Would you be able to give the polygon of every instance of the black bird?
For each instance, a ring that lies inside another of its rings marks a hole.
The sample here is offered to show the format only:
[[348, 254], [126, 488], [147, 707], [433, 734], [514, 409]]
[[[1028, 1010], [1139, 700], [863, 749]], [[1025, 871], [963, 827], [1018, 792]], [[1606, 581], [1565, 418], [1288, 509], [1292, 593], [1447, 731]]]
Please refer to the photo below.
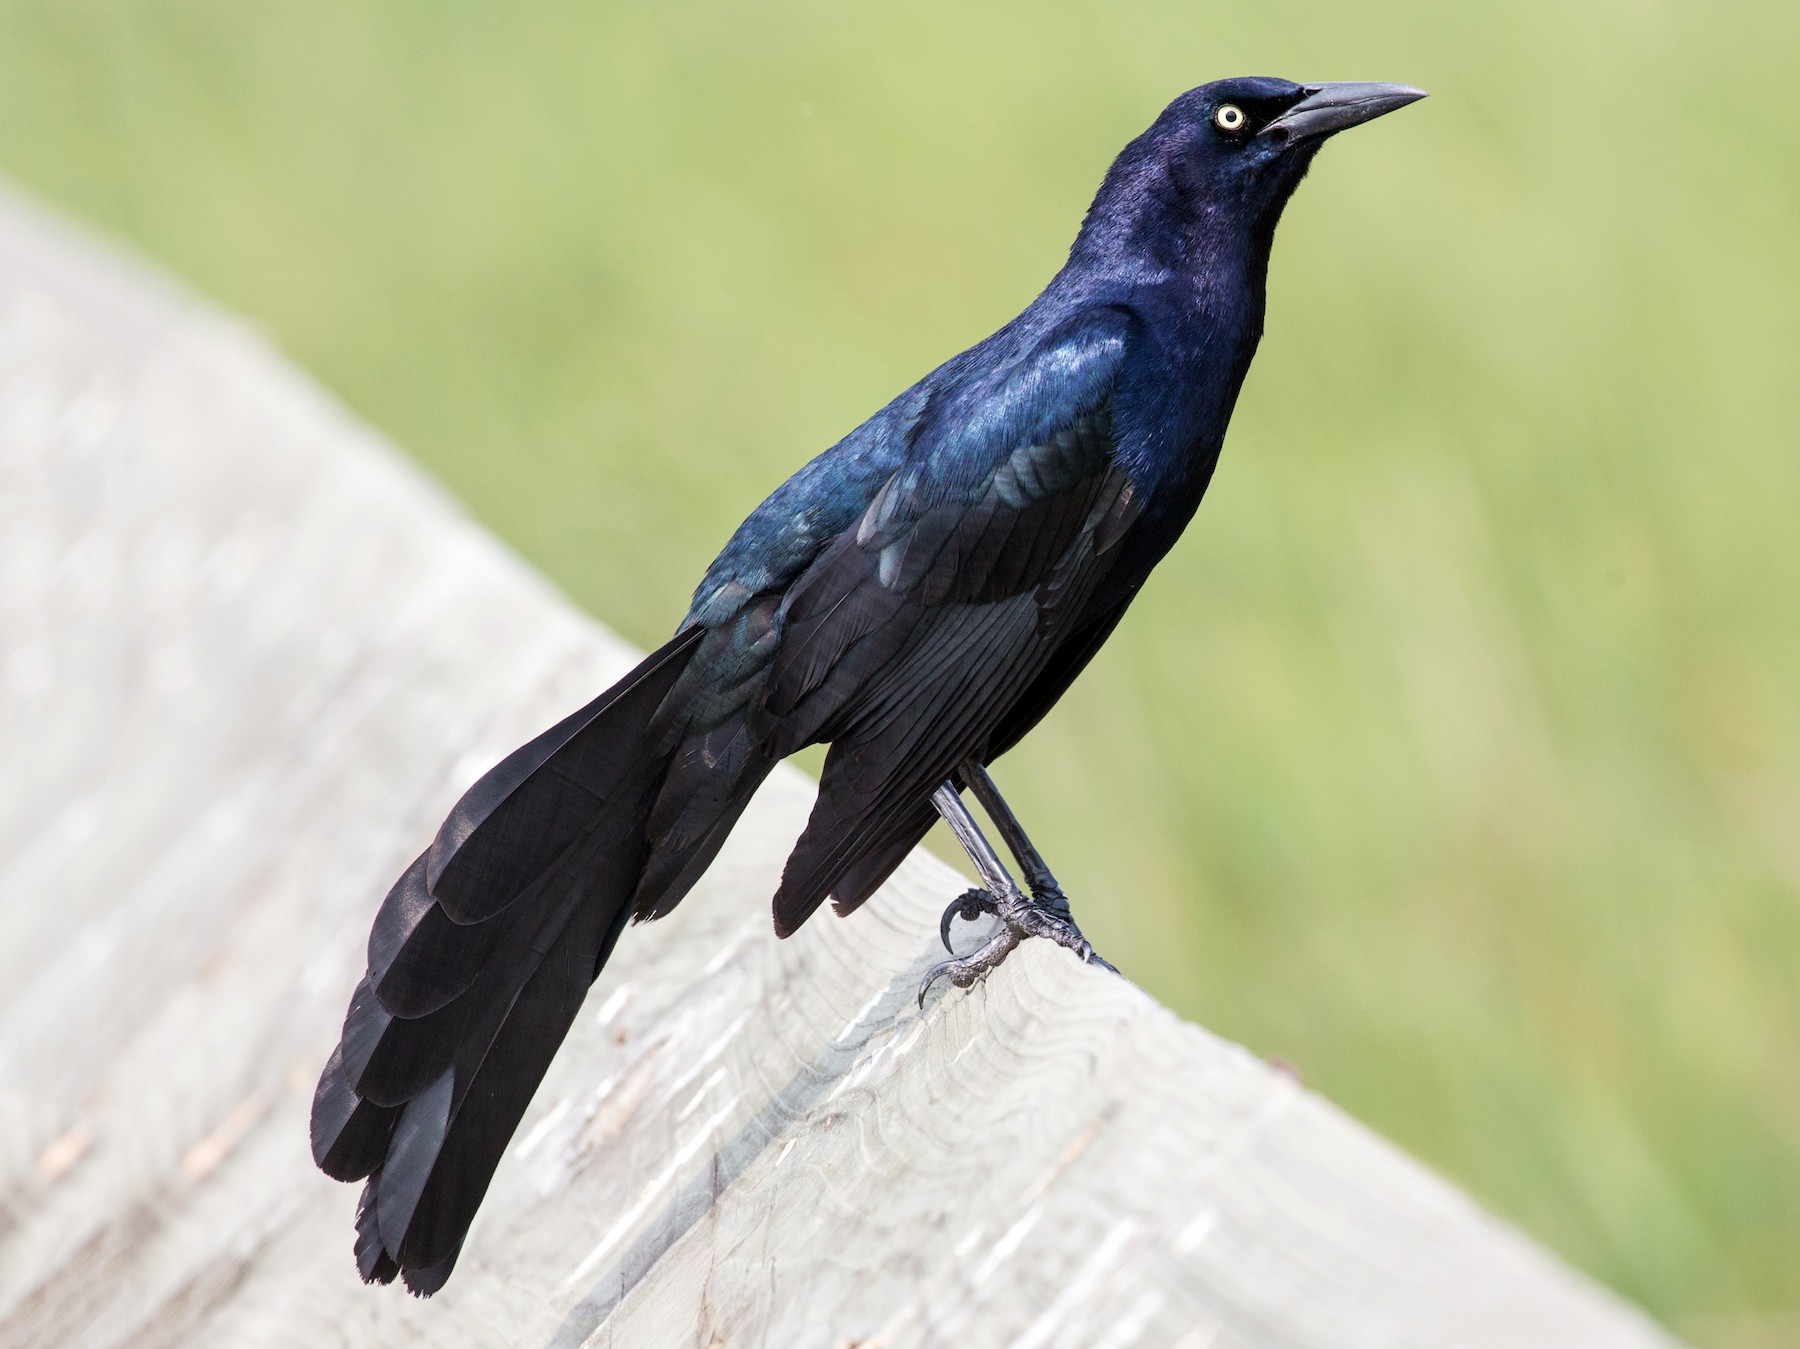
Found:
[[[846, 914], [871, 895], [943, 813], [971, 853], [986, 885], [954, 902], [943, 919], [995, 912], [1002, 927], [980, 951], [932, 971], [967, 987], [1028, 936], [1047, 936], [1094, 960], [1055, 882], [985, 772], [1049, 710], [1105, 640], [1200, 504], [1264, 322], [1266, 270], [1278, 217], [1324, 139], [1424, 96], [1404, 85], [1241, 78], [1212, 83], [1179, 96], [1111, 165], [1061, 271], [1017, 319], [935, 370], [789, 479], [749, 516], [707, 572], [675, 637], [608, 691], [506, 758], [471, 788], [380, 907], [368, 944], [368, 967], [316, 1092], [311, 1119], [314, 1160], [333, 1178], [365, 1179], [354, 1250], [363, 1278], [430, 1294], [445, 1284], [508, 1140], [627, 921], [665, 916], [701, 876], [771, 767], [806, 744], [830, 742], [817, 801], [772, 902], [777, 935], [789, 936], [829, 897]], [[958, 783], [980, 799], [1022, 867], [1031, 896], [1014, 885], [962, 804]]]

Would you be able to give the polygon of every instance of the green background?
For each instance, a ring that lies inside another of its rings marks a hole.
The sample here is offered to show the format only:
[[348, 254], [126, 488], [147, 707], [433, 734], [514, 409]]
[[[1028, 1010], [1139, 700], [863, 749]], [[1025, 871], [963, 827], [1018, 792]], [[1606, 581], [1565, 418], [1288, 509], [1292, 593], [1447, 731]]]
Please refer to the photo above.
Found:
[[1515, 2], [991, 4], [117, 4], [0, 5], [0, 167], [252, 318], [595, 613], [641, 644], [669, 632], [709, 557], [764, 492], [901, 388], [1017, 311], [1054, 271], [1109, 157], [1182, 88], [1228, 73], [1408, 80], [1434, 98], [1331, 145], [1291, 206], [1276, 245], [1267, 336], [1199, 521], [1077, 689], [998, 775], [1062, 874], [1098, 947], [1178, 1011], [1302, 1069], [1309, 1082], [1697, 1342], [1726, 1347], [1800, 1343], [1800, 145], [1800, 10], [1788, 3]]

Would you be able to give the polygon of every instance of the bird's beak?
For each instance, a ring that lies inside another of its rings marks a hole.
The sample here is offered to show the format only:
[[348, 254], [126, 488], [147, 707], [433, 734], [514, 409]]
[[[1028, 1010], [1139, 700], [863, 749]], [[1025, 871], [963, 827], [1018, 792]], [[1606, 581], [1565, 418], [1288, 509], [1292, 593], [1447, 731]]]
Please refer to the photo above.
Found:
[[1306, 97], [1264, 127], [1259, 135], [1283, 142], [1320, 139], [1383, 115], [1427, 96], [1425, 91], [1406, 85], [1386, 83], [1341, 82], [1308, 86]]

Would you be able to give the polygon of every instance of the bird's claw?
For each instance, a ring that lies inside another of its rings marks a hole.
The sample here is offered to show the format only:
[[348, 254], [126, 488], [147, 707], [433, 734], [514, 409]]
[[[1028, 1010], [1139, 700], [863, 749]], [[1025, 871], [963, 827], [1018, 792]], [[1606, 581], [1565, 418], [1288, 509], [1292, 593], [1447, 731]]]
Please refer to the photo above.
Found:
[[1022, 939], [1021, 931], [1010, 925], [1004, 927], [979, 949], [969, 955], [939, 963], [927, 972], [918, 992], [918, 1005], [922, 1011], [927, 994], [938, 979], [948, 977], [954, 986], [967, 989], [1000, 965]]
[[1119, 974], [1119, 970], [1108, 961], [1102, 957], [1089, 944], [1084, 957], [1084, 962], [1098, 967], [1116, 975]]
[[[995, 900], [988, 891], [978, 888], [971, 888], [949, 904], [943, 912], [940, 922], [940, 937], [945, 950], [954, 955], [954, 949], [950, 940], [950, 931], [953, 921], [959, 917], [965, 921], [973, 921], [983, 914], [993, 914], [997, 912]], [[946, 966], [938, 966], [939, 971]]]
[[947, 906], [940, 923], [940, 935], [948, 951], [950, 923], [959, 916], [969, 921], [983, 913], [994, 914], [1002, 923], [1001, 929], [972, 954], [940, 963], [928, 970], [919, 990], [918, 1003], [922, 1010], [928, 990], [941, 978], [947, 977], [954, 986], [967, 989], [1000, 965], [1023, 940], [1032, 937], [1046, 938], [1076, 954], [1083, 961], [1117, 974], [1117, 968], [1099, 956], [1070, 917], [1067, 901], [1059, 892], [1050, 902], [1038, 902], [1021, 894], [1007, 894], [997, 897], [983, 889], [970, 889]]

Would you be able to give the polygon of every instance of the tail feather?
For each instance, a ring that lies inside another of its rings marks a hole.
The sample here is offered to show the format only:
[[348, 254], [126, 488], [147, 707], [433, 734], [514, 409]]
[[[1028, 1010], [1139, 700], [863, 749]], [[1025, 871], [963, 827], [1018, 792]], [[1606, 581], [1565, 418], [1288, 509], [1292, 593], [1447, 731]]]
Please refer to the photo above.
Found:
[[370, 1177], [359, 1199], [355, 1228], [354, 1256], [362, 1279], [368, 1283], [390, 1284], [400, 1271], [398, 1266], [382, 1244], [376, 1214], [379, 1174], [378, 1168]]
[[641, 806], [615, 800], [587, 836], [564, 853], [515, 903], [485, 922], [455, 928], [488, 954], [468, 987], [432, 1011], [417, 1017], [398, 1015], [375, 993], [371, 978], [366, 978], [351, 999], [342, 1038], [342, 1075], [357, 1094], [380, 1104], [401, 1105], [424, 1092], [473, 1038], [490, 1037], [498, 1029], [478, 1022], [478, 1017], [503, 1014], [564, 929], [579, 904], [592, 901], [589, 873], [595, 870], [627, 870], [631, 863], [617, 849], [641, 818]]
[[748, 805], [761, 778], [724, 803], [712, 827], [682, 849], [658, 849], [646, 868], [632, 905], [635, 917], [641, 920], [653, 920], [667, 915], [687, 893], [710, 866]]
[[602, 950], [623, 926], [626, 896], [620, 895], [609, 915], [601, 905], [584, 905], [534, 973], [486, 1044], [471, 1042], [442, 1081], [407, 1107], [396, 1132], [396, 1143], [381, 1179], [376, 1211], [384, 1244], [403, 1269], [426, 1269], [454, 1257], [521, 1117], [578, 1011]]
[[648, 822], [653, 851], [633, 901], [634, 913], [641, 921], [666, 916], [710, 865], [775, 762], [764, 747], [756, 743], [749, 728], [749, 709], [742, 709], [714, 726], [690, 733], [675, 751]]
[[397, 1108], [383, 1107], [358, 1097], [344, 1079], [341, 1069], [341, 1050], [334, 1051], [323, 1072], [315, 1094], [311, 1117], [312, 1146], [316, 1163], [328, 1176], [341, 1181], [355, 1181], [368, 1176], [380, 1166], [400, 1112]]
[[382, 1005], [401, 1017], [424, 1017], [466, 991], [488, 961], [503, 929], [491, 920], [478, 924], [458, 923], [434, 899], [426, 885], [430, 851], [421, 854], [393, 886], [378, 913], [370, 935], [367, 980]]
[[[465, 793], [442, 826], [428, 853], [427, 882], [430, 895], [456, 923], [478, 923], [512, 902], [592, 823], [597, 809], [635, 763], [642, 733], [705, 633], [696, 626], [683, 632], [585, 707], [508, 756]], [[630, 753], [620, 754], [619, 729], [630, 726], [637, 741]]]
[[399, 1107], [421, 1094], [449, 1066], [448, 1049], [459, 1042], [476, 999], [461, 996], [437, 1011], [420, 1018], [396, 1017], [383, 1005], [366, 978], [353, 993], [340, 1042], [340, 1075], [351, 1091], [363, 1100], [382, 1106]]
[[323, 1071], [312, 1111], [313, 1156], [324, 1171], [340, 1180], [368, 1177], [358, 1215], [356, 1257], [364, 1279], [384, 1283], [400, 1276], [414, 1293], [429, 1294], [449, 1277], [475, 1212], [519, 1121], [631, 912], [641, 878], [654, 854], [650, 816], [670, 766], [669, 752], [652, 744], [651, 723], [699, 641], [693, 629], [659, 650], [611, 690], [507, 758], [465, 794], [429, 849], [399, 879], [382, 906], [369, 942], [369, 971], [352, 1000], [341, 1044]]

